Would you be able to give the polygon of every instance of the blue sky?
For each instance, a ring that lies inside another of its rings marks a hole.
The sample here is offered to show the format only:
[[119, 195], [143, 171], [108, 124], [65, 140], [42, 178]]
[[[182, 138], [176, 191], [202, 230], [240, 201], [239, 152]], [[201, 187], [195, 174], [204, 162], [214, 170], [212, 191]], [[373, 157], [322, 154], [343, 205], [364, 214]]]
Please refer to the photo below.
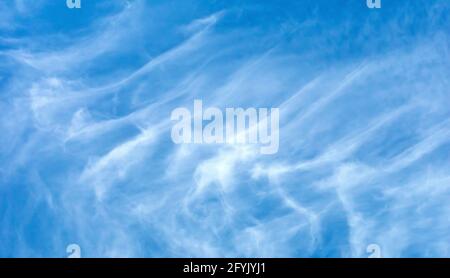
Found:
[[[68, 9], [64, 0], [2, 0], [0, 8], [0, 257], [67, 257], [66, 245], [78, 244], [84, 257], [368, 257], [367, 245], [378, 244], [383, 257], [450, 257], [450, 252], [450, 32], [450, 2], [446, 0], [382, 0], [382, 9], [368, 9], [365, 0], [225, 1], [82, 0], [82, 9]], [[250, 145], [175, 145], [170, 138], [170, 112], [179, 106], [192, 107], [194, 99], [202, 99], [205, 106], [230, 107], [280, 107], [280, 148], [276, 155], [262, 155]]]

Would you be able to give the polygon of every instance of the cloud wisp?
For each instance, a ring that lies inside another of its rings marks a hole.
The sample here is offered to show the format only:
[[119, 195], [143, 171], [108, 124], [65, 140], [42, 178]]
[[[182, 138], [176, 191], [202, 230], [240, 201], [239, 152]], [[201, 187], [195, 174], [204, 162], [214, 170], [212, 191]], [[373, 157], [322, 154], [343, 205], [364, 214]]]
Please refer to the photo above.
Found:
[[[277, 1], [213, 1], [210, 5], [198, 3], [190, 5], [180, 1], [100, 1], [69, 12], [64, 5], [35, 0], [32, 8], [17, 0], [0, 5], [0, 141], [0, 257], [63, 257], [68, 244], [75, 242], [82, 248], [82, 255], [91, 257], [367, 257], [366, 246], [376, 243], [385, 257], [448, 257], [450, 174], [450, 83], [449, 9], [448, 1], [403, 1], [374, 10], [366, 9], [365, 1], [307, 0], [302, 4], [286, 3], [281, 11]], [[279, 107], [280, 119], [279, 151], [272, 155], [261, 155], [258, 148], [250, 144], [174, 144], [171, 139], [171, 112], [178, 107], [190, 107], [197, 98], [210, 107]], [[86, 23], [81, 28], [52, 21], [51, 13], [61, 13]], [[331, 19], [330, 10], [341, 10]]]

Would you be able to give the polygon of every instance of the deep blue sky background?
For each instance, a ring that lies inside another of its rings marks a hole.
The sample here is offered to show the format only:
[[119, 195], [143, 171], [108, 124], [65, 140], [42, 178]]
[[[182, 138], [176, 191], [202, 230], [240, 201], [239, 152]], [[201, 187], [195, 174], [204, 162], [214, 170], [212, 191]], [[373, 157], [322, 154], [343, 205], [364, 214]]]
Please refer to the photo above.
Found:
[[[0, 257], [65, 257], [67, 244], [78, 244], [84, 257], [367, 257], [366, 247], [377, 243], [384, 257], [450, 257], [450, 80], [450, 2], [446, 0], [382, 0], [382, 9], [368, 9], [365, 0], [225, 1], [82, 0], [82, 9], [68, 9], [64, 0], [3, 0], [0, 7]], [[170, 112], [178, 106], [192, 107], [194, 99], [202, 99], [205, 106], [232, 107], [280, 107], [280, 150], [275, 156], [261, 155], [253, 145], [173, 145], [170, 136]]]

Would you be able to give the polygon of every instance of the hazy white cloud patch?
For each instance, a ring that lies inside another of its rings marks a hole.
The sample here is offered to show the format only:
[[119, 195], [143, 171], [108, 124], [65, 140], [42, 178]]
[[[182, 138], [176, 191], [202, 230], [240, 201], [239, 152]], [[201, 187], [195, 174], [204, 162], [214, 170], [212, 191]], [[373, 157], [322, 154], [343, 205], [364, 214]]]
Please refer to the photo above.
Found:
[[[177, 1], [172, 4], [159, 1], [113, 1], [85, 7], [96, 16], [80, 15], [80, 26], [54, 22], [46, 12], [67, 13], [67, 9], [45, 1], [16, 1], [0, 4], [0, 204], [1, 225], [0, 256], [66, 256], [65, 245], [75, 242], [81, 246], [85, 257], [232, 257], [367, 257], [368, 244], [378, 244], [386, 257], [430, 256], [445, 257], [450, 255], [448, 244], [449, 217], [450, 91], [450, 50], [445, 13], [450, 7], [441, 1], [429, 1], [430, 5], [393, 4], [389, 14], [373, 15], [370, 10], [351, 7], [331, 21], [324, 3], [343, 9], [337, 1], [305, 1], [318, 8], [314, 15], [306, 14], [302, 5], [289, 3], [280, 14], [277, 1], [240, 3], [216, 2], [210, 5]], [[178, 107], [192, 108], [195, 99], [201, 99], [206, 107], [280, 107], [279, 151], [271, 155], [259, 154], [259, 146], [250, 144], [174, 144], [171, 139], [171, 112]], [[25, 15], [42, 18], [34, 25], [23, 19]], [[29, 27], [26, 33], [17, 32], [24, 25]]]

